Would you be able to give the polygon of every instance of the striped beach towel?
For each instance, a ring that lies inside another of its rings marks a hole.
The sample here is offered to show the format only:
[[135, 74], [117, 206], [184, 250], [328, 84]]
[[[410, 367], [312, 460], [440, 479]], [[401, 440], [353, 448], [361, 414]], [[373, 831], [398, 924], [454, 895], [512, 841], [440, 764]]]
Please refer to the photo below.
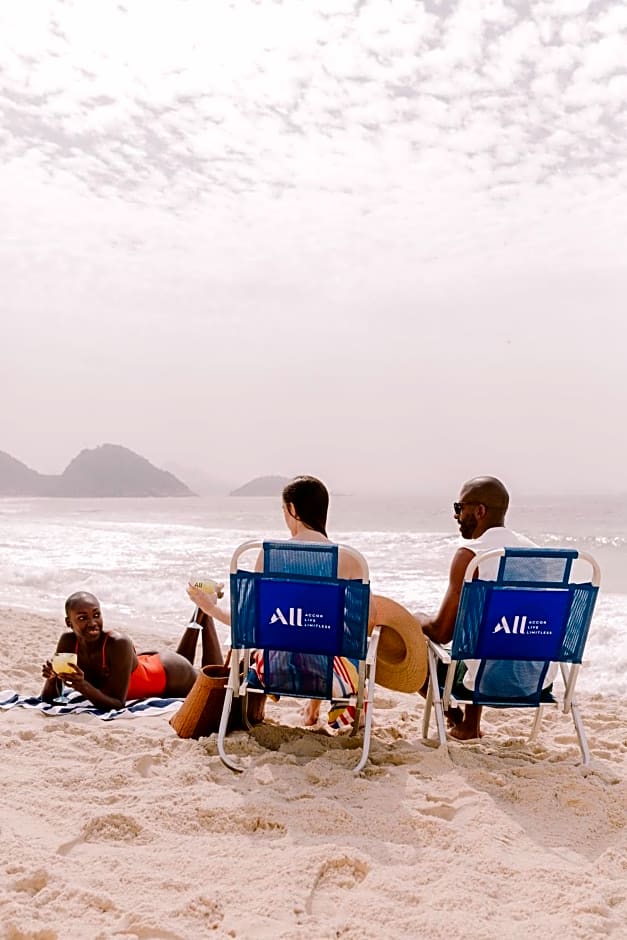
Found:
[[69, 704], [59, 704], [45, 703], [38, 697], [25, 697], [13, 690], [0, 691], [0, 710], [6, 710], [16, 707], [30, 708], [40, 711], [44, 714], [53, 716], [77, 714], [88, 714], [105, 721], [123, 718], [128, 719], [168, 713], [178, 710], [183, 700], [179, 698], [150, 698], [142, 700], [129, 701], [124, 708], [105, 711], [96, 708], [77, 692], [73, 691], [68, 693]]

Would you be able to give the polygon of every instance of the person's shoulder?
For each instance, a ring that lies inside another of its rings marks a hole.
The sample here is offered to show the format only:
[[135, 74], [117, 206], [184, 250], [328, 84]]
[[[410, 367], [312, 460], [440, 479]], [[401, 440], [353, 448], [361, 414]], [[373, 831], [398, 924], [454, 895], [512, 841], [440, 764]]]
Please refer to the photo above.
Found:
[[59, 652], [73, 652], [77, 642], [75, 634], [72, 630], [65, 630], [59, 638], [58, 647]]
[[460, 539], [455, 552], [452, 558], [450, 569], [452, 578], [456, 578], [460, 572], [463, 574], [468, 565], [476, 552], [469, 541]]
[[505, 526], [492, 526], [475, 539], [459, 539], [459, 546], [467, 549], [474, 554], [481, 554], [499, 548], [534, 548], [538, 545], [527, 537]]
[[107, 631], [105, 636], [107, 644], [121, 648], [125, 647], [134, 648], [133, 642], [130, 636], [118, 630], [114, 630], [110, 631]]
[[461, 552], [465, 551], [471, 554], [476, 554], [482, 550], [481, 548], [483, 536], [481, 536], [475, 539], [467, 539], [460, 536], [455, 541], [455, 555], [459, 555]]
[[476, 554], [478, 550], [474, 541], [462, 539], [460, 537], [455, 547], [453, 558], [468, 558], [472, 555]]
[[363, 574], [362, 568], [358, 559], [352, 552], [357, 550], [349, 550], [349, 547], [340, 545], [338, 555], [338, 576], [344, 579], [361, 579]]

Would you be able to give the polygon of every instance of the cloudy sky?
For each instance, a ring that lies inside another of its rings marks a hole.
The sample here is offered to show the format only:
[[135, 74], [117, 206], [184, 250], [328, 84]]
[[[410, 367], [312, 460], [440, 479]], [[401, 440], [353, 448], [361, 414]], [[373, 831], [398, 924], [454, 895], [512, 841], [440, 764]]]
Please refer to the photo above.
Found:
[[626, 488], [627, 206], [627, 4], [610, 0], [310, 0], [157, 0], [22, 0], [0, 6], [0, 194], [1, 242], [0, 447], [42, 472], [59, 472], [80, 449], [106, 441], [127, 445], [157, 463], [203, 468], [209, 476], [236, 484], [261, 473], [315, 472], [343, 491], [456, 488], [461, 478], [493, 472], [523, 491], [564, 489], [608, 492]]

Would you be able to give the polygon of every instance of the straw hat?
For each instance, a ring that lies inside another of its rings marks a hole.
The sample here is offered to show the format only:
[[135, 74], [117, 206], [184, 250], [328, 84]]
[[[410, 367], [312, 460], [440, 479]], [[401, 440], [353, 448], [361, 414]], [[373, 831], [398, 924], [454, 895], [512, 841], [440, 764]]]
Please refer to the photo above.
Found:
[[381, 625], [381, 630], [377, 653], [375, 680], [377, 684], [392, 690], [403, 692], [417, 692], [423, 685], [427, 676], [427, 647], [420, 623], [408, 610], [396, 602], [383, 596], [373, 595], [372, 599], [376, 608], [375, 624]]

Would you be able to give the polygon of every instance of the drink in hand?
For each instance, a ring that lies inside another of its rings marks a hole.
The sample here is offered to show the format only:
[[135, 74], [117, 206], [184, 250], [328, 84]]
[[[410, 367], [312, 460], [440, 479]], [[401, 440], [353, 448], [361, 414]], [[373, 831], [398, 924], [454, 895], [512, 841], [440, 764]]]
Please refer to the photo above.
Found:
[[221, 599], [224, 595], [224, 586], [223, 584], [210, 579], [199, 580], [192, 579], [192, 585], [208, 594], [216, 594], [218, 599]]
[[72, 674], [73, 672], [72, 665], [77, 665], [77, 654], [69, 652], [59, 652], [54, 654], [52, 661], [52, 668], [55, 674], [60, 677], [66, 674]]

